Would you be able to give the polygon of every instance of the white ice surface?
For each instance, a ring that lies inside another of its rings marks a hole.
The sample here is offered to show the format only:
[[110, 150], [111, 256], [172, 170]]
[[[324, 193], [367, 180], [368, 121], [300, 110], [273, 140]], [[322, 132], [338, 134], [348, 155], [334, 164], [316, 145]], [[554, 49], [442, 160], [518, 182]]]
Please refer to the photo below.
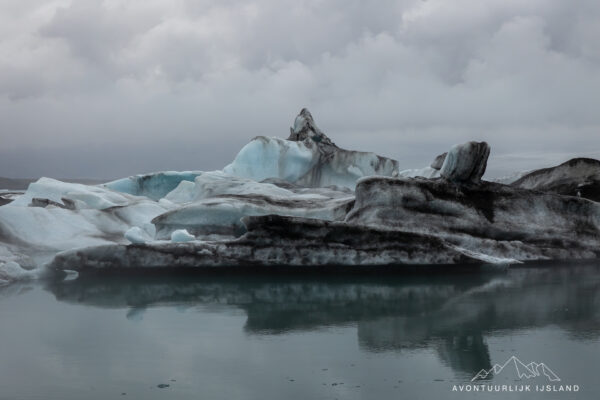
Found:
[[310, 139], [302, 141], [293, 141], [277, 138], [261, 137], [254, 139], [242, 148], [232, 163], [226, 166], [223, 171], [228, 174], [260, 181], [270, 178], [276, 178], [307, 187], [321, 187], [333, 185], [354, 189], [357, 180], [363, 177], [376, 175], [391, 176], [397, 174], [398, 170], [396, 161], [378, 156], [374, 153], [344, 150], [333, 146], [320, 147]]
[[178, 229], [180, 230], [175, 230], [171, 235], [171, 241], [179, 243], [192, 241], [196, 239], [195, 236], [191, 235], [187, 230], [183, 229]]
[[[169, 208], [149, 199], [115, 192], [107, 188], [60, 182], [54, 179], [42, 178], [29, 186], [28, 190], [15, 201], [0, 207], [0, 248], [9, 249], [14, 252], [28, 254], [35, 258], [37, 266], [57, 252], [69, 249], [115, 243], [125, 243], [124, 233], [133, 226], [142, 227], [151, 238], [154, 234], [154, 226], [149, 222], [156, 216], [165, 212]], [[44, 198], [62, 204], [64, 198], [75, 204], [75, 209], [67, 209], [52, 205], [44, 207], [29, 207], [32, 198]], [[0, 262], [3, 257], [0, 251]]]
[[[218, 195], [183, 204], [179, 207], [168, 211], [153, 220], [157, 228], [157, 239], [167, 239], [172, 231], [178, 229], [187, 229], [197, 235], [223, 234], [228, 235], [238, 235], [246, 231], [240, 219], [245, 216], [254, 216], [274, 214], [288, 216], [296, 216], [329, 220], [342, 220], [346, 213], [346, 206], [353, 196], [345, 192], [325, 191], [321, 194], [315, 193], [296, 193], [268, 184], [260, 184], [254, 183], [256, 191], [262, 185], [267, 187], [262, 195], [259, 191], [255, 194], [224, 185], [214, 187]], [[241, 189], [246, 187], [243, 183], [239, 185]], [[223, 193], [217, 189], [225, 189]], [[275, 197], [274, 192], [280, 195]]]
[[34, 279], [38, 277], [39, 272], [35, 270], [28, 270], [24, 269], [17, 263], [13, 261], [4, 262], [0, 260], [0, 285], [7, 284], [16, 281]]
[[26, 207], [30, 204], [33, 198], [37, 198], [48, 199], [58, 203], [63, 204], [63, 198], [67, 198], [74, 201], [79, 208], [87, 208], [99, 210], [117, 206], [127, 205], [129, 201], [123, 194], [97, 186], [91, 186], [82, 184], [68, 183], [49, 178], [40, 178], [39, 180], [30, 184], [26, 192], [14, 200], [10, 205]]
[[133, 244], [143, 244], [153, 239], [146, 231], [139, 227], [135, 226], [127, 230], [124, 235], [125, 239], [126, 239]]
[[319, 162], [319, 154], [316, 144], [309, 148], [304, 142], [290, 141], [278, 138], [257, 137], [241, 149], [232, 163], [226, 166], [223, 170], [227, 174], [259, 181], [269, 178], [279, 178], [291, 182], [296, 182], [308, 173]]
[[15, 250], [15, 246], [0, 243], [0, 285], [18, 280], [28, 279], [32, 279], [37, 276], [37, 272], [31, 270], [35, 269], [34, 262], [29, 256], [20, 253]]
[[106, 183], [103, 186], [116, 191], [138, 196], [144, 196], [156, 201], [163, 197], [175, 188], [182, 181], [192, 181], [202, 172], [198, 171], [164, 171], [142, 175], [136, 175]]
[[165, 199], [175, 203], [180, 203], [191, 202], [214, 197], [226, 195], [250, 195], [280, 197], [288, 197], [294, 194], [288, 190], [269, 183], [259, 183], [254, 180], [230, 175], [221, 171], [212, 171], [210, 172], [204, 172], [195, 178], [195, 182], [183, 181], [172, 191], [165, 196]]

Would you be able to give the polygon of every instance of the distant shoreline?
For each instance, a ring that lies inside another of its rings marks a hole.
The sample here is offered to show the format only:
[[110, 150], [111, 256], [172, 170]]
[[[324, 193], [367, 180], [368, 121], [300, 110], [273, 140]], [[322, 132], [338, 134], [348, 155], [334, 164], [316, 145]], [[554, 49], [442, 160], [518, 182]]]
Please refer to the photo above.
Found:
[[[40, 178], [10, 178], [0, 177], [0, 189], [17, 190], [26, 190], [29, 184], [38, 180]], [[64, 182], [77, 183], [90, 185], [94, 185], [108, 182], [112, 179], [102, 179], [80, 178], [54, 178]]]

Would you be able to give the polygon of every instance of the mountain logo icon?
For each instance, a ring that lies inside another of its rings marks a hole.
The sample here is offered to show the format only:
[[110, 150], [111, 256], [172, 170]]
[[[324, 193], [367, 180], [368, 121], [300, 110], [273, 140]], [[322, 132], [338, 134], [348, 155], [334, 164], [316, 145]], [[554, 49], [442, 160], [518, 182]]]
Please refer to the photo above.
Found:
[[502, 364], [496, 364], [491, 368], [489, 370], [483, 369], [476, 374], [471, 380], [472, 382], [477, 380], [484, 379], [493, 376], [498, 375], [507, 369], [515, 368], [516, 376], [520, 379], [529, 379], [543, 376], [552, 382], [557, 382], [562, 380], [544, 363], [538, 363], [533, 361], [526, 364], [513, 355]]

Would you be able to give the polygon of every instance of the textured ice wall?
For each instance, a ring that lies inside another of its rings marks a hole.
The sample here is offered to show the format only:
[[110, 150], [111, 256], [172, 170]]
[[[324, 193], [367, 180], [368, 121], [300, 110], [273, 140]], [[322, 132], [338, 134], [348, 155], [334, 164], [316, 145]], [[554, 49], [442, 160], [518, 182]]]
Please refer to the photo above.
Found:
[[457, 182], [471, 182], [476, 183], [480, 181], [485, 172], [490, 151], [489, 145], [485, 142], [475, 142], [471, 141], [466, 143], [453, 146], [446, 156], [440, 170], [441, 176], [449, 180]]
[[270, 178], [282, 179], [288, 182], [308, 187], [321, 187], [334, 185], [354, 189], [357, 180], [363, 177], [375, 175], [392, 176], [398, 174], [398, 162], [369, 152], [350, 151], [326, 144], [320, 144], [309, 138], [302, 141], [292, 141], [278, 138], [258, 137], [243, 147], [231, 164], [224, 168], [225, 173], [258, 181]]

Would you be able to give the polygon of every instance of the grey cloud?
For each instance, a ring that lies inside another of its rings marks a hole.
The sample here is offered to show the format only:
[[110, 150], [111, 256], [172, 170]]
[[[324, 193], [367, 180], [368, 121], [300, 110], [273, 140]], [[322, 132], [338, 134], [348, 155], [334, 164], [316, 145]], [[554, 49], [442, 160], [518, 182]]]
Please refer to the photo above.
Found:
[[547, 154], [548, 165], [574, 155], [600, 151], [600, 119], [596, 107], [600, 84], [600, 48], [598, 44], [600, 5], [596, 0], [495, 0], [483, 2], [475, 0], [295, 1], [262, 0], [190, 1], [59, 0], [55, 2], [7, 0], [0, 9], [0, 99], [0, 175], [64, 175], [67, 164], [72, 176], [109, 177], [159, 169], [218, 168], [226, 163], [253, 135], [284, 136], [295, 114], [305, 105], [312, 110], [317, 122], [340, 146], [376, 151], [399, 160], [405, 168], [428, 166], [430, 159], [454, 143], [465, 140], [488, 140], [492, 145], [490, 174], [502, 174], [511, 169], [544, 166], [538, 154]]

